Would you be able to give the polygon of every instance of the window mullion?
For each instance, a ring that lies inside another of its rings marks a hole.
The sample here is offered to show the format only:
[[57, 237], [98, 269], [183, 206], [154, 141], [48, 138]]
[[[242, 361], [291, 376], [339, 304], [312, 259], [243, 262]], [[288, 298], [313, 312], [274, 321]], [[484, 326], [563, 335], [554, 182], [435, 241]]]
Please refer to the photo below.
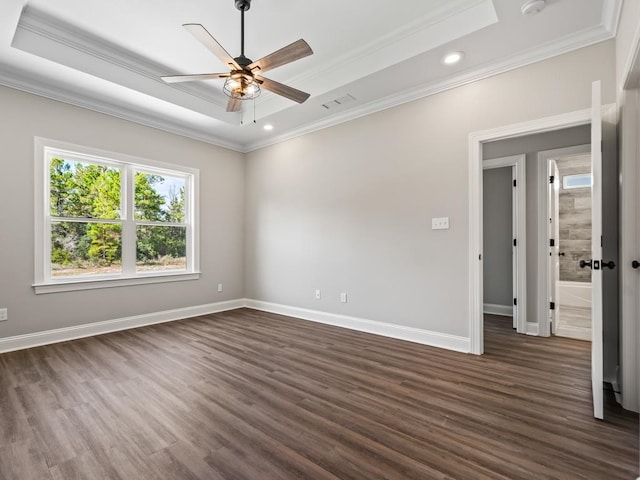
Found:
[[135, 190], [134, 171], [131, 165], [127, 165], [122, 168], [123, 176], [123, 181], [121, 187], [121, 204], [123, 221], [122, 230], [122, 269], [123, 275], [128, 276], [134, 275], [136, 270], [135, 266], [136, 256], [136, 231], [134, 217]]

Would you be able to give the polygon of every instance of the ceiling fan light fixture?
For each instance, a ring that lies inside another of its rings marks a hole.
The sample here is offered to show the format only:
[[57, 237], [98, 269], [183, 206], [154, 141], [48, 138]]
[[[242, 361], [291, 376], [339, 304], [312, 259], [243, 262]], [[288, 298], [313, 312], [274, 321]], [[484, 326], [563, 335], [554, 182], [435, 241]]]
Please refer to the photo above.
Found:
[[258, 83], [253, 76], [245, 72], [234, 72], [226, 80], [223, 89], [224, 93], [229, 97], [244, 100], [249, 100], [257, 98], [261, 93], [261, 89]]

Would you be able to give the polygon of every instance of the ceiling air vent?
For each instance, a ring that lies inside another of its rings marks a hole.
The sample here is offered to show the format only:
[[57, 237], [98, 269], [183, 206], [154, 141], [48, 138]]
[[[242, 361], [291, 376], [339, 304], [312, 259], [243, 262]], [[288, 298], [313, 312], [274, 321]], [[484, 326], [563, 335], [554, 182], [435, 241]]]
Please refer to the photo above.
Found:
[[331, 110], [352, 102], [357, 99], [348, 93], [347, 95], [325, 103], [321, 106], [328, 110]]

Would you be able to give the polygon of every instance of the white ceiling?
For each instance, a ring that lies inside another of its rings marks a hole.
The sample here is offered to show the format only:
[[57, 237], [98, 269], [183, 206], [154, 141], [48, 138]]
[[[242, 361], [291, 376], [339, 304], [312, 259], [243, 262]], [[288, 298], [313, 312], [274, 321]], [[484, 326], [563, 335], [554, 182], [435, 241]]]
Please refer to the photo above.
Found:
[[[313, 2], [294, 0], [253, 0], [251, 8], [245, 15], [246, 29], [245, 55], [255, 60], [303, 37], [314, 50], [314, 55], [268, 72], [264, 76], [311, 93], [311, 98], [302, 106], [266, 91], [254, 102], [246, 101], [242, 113], [226, 113], [227, 98], [222, 92], [222, 80], [169, 84], [159, 80], [161, 75], [227, 71], [224, 65], [180, 26], [185, 23], [202, 23], [233, 57], [240, 54], [240, 13], [235, 9], [234, 0], [109, 0], [1, 0], [0, 5], [0, 84], [53, 98], [234, 149], [247, 151], [396, 105], [481, 78], [614, 37], [622, 0], [547, 0], [547, 8], [536, 16], [523, 16], [520, 11], [523, 0], [328, 0]], [[463, 61], [453, 67], [440, 63], [445, 52], [465, 51]], [[338, 104], [332, 101], [349, 96], [356, 99]], [[276, 127], [268, 133], [261, 127], [268, 122]]]

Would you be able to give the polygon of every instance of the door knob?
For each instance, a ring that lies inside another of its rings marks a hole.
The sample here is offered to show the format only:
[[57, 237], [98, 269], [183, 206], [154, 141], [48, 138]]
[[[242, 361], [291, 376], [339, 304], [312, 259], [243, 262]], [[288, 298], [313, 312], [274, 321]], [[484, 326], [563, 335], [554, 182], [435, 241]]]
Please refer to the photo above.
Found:
[[610, 269], [614, 269], [616, 265], [614, 261], [605, 262], [604, 260], [601, 261], [602, 267], [603, 268], [605, 268], [606, 267]]
[[580, 268], [584, 268], [588, 266], [590, 268], [592, 268], [592, 260], [587, 261], [581, 260], [580, 260], [579, 264]]
[[637, 269], [640, 267], [640, 262], [636, 261], [638, 260], [633, 260], [632, 263], [632, 268]]
[[563, 256], [564, 257], [565, 256], [565, 252], [559, 252], [558, 254], [559, 256]]

